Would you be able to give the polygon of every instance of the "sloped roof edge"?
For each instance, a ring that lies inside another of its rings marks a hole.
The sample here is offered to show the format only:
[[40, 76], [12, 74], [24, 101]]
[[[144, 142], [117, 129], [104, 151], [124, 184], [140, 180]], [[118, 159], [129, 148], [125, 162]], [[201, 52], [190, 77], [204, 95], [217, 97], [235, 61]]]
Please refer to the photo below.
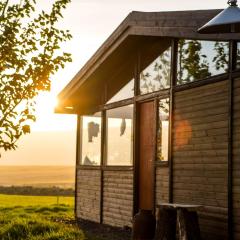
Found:
[[[66, 86], [59, 94], [58, 97], [63, 104], [71, 95], [74, 89], [78, 88], [87, 80], [89, 75], [94, 71], [94, 66], [105, 59], [109, 53], [109, 50], [113, 51], [120, 43], [130, 35], [164, 36], [181, 37], [180, 35], [176, 33], [176, 29], [183, 29], [182, 38], [185, 32], [191, 33], [193, 34], [189, 36], [197, 36], [202, 37], [196, 31], [197, 27], [201, 24], [203, 24], [211, 18], [221, 11], [221, 9], [216, 9], [212, 10], [205, 10], [183, 11], [157, 12], [142, 12], [134, 11], [130, 13], [116, 29], [107, 39], [100, 47], [96, 52], [86, 63], [81, 69]], [[207, 39], [210, 38], [223, 38], [221, 34], [215, 35], [206, 35], [203, 37]], [[239, 34], [231, 36], [234, 38], [239, 38]], [[63, 112], [57, 110], [55, 112]]]

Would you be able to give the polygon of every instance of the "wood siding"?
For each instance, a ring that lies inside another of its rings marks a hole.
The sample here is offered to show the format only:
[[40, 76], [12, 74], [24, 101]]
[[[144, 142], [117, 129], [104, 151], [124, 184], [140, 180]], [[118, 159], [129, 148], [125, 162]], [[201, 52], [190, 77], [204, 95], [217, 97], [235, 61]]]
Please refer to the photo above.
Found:
[[104, 177], [103, 200], [103, 223], [113, 226], [120, 227], [128, 226], [131, 227], [132, 225], [131, 220], [132, 222], [133, 204], [133, 171], [104, 171]]
[[227, 194], [228, 172], [228, 85], [227, 81], [223, 81], [175, 93], [173, 124], [174, 124], [173, 139], [173, 201], [177, 203], [201, 204], [205, 207], [199, 213], [200, 226], [203, 239], [227, 239], [227, 216], [228, 198]]
[[77, 172], [77, 203], [76, 210], [77, 218], [80, 218], [96, 222], [100, 222], [100, 188], [101, 180], [100, 176], [101, 176], [100, 170], [82, 170], [78, 169]]
[[167, 167], [157, 167], [156, 170], [156, 190], [155, 188], [156, 196], [155, 194], [156, 199], [155, 201], [157, 205], [161, 203], [167, 203], [169, 200], [169, 168]]
[[234, 82], [234, 105], [233, 107], [234, 111], [233, 120], [233, 218], [234, 228], [233, 226], [234, 234], [234, 239], [239, 240], [240, 238], [240, 79], [235, 79]]

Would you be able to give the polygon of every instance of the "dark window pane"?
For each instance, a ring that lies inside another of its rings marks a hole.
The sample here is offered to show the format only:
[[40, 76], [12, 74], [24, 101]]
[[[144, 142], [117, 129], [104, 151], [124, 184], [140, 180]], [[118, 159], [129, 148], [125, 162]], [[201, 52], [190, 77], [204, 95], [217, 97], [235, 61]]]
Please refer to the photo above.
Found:
[[86, 116], [82, 117], [81, 138], [81, 164], [84, 165], [100, 165], [101, 153], [101, 114], [99, 113], [93, 116]]
[[107, 113], [107, 165], [114, 165], [121, 166], [126, 165], [124, 166], [132, 165], [133, 151], [133, 105], [129, 105], [122, 107], [118, 108], [109, 110], [105, 113]]
[[134, 97], [134, 79], [133, 79], [129, 82], [114, 95], [106, 104], [111, 103], [119, 101], [130, 98]]
[[157, 160], [162, 161], [166, 161], [168, 160], [168, 156], [169, 136], [169, 98], [165, 99], [161, 99], [159, 102], [158, 126], [157, 137]]
[[237, 45], [237, 59], [236, 68], [239, 69], [240, 69], [240, 42], [238, 42]]
[[228, 42], [203, 41], [197, 40], [180, 40], [178, 46], [178, 66], [177, 85], [185, 84], [191, 82], [227, 72], [228, 68], [229, 54], [229, 46]]
[[171, 56], [171, 47], [170, 47], [161, 54], [146, 68], [140, 73], [140, 94], [145, 94], [157, 91], [171, 87], [170, 86], [170, 76]]

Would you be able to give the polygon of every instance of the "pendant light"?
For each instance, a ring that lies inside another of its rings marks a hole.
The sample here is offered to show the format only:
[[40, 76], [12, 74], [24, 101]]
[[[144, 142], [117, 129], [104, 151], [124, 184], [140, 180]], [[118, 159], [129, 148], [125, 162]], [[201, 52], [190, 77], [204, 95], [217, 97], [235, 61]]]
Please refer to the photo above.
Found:
[[240, 9], [237, 4], [237, 0], [230, 0], [228, 1], [229, 7], [224, 10], [203, 26], [202, 27], [198, 29], [198, 33], [204, 34], [231, 33], [239, 33], [240, 31]]

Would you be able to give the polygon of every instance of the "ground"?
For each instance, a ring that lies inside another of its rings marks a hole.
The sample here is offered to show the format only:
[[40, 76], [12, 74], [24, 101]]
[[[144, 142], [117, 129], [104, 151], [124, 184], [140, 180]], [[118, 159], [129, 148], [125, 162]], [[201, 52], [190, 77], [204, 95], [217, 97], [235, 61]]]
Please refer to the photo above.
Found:
[[20, 196], [0, 195], [0, 239], [3, 240], [114, 240], [125, 240], [130, 239], [130, 230], [122, 231], [118, 229], [102, 226], [85, 221], [81, 221], [77, 224], [74, 218], [73, 210], [74, 202], [74, 197], [58, 197]]

